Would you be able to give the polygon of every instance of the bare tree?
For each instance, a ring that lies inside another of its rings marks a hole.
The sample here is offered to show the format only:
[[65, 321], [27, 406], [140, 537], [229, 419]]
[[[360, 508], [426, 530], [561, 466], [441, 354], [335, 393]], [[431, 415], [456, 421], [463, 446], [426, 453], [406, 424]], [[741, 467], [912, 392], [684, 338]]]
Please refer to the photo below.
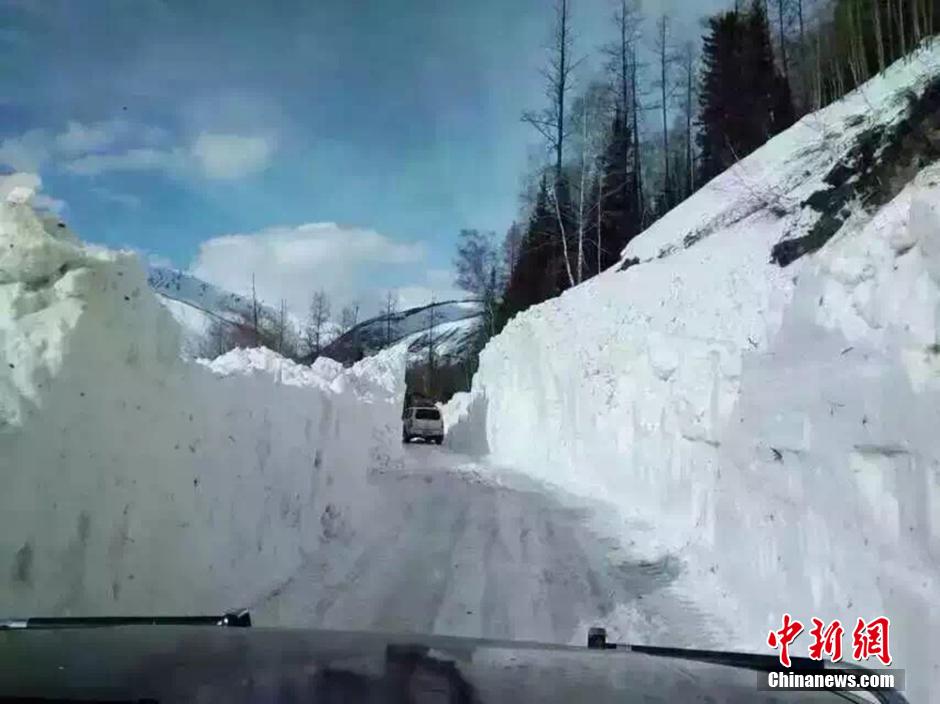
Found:
[[436, 332], [437, 310], [436, 303], [433, 296], [427, 311], [427, 355], [426, 378], [425, 386], [427, 395], [433, 397], [433, 386], [434, 376]]
[[919, 0], [909, 0], [910, 14], [912, 25], [913, 44], [915, 45], [920, 42], [922, 36], [921, 31], [921, 14], [919, 6], [920, 4]]
[[871, 13], [873, 20], [873, 25], [879, 73], [884, 71], [886, 66], [884, 37], [883, 35], [881, 15], [881, 0], [871, 0]]
[[573, 38], [570, 25], [570, 0], [555, 0], [555, 23], [552, 35], [548, 65], [542, 72], [546, 82], [546, 95], [549, 103], [547, 108], [537, 112], [526, 111], [522, 117], [523, 121], [533, 126], [543, 137], [554, 155], [554, 179], [550, 191], [558, 224], [567, 276], [571, 285], [575, 284], [568, 248], [568, 238], [559, 190], [563, 180], [564, 150], [567, 136], [566, 127], [566, 100], [572, 88], [573, 73], [580, 61], [572, 60]]
[[664, 173], [664, 190], [667, 201], [667, 207], [672, 205], [670, 192], [672, 181], [670, 166], [668, 115], [671, 69], [674, 59], [670, 46], [671, 39], [669, 15], [664, 13], [658, 21], [655, 48], [658, 55], [659, 72], [659, 79], [656, 84], [660, 92], [660, 105], [662, 120], [663, 159]]
[[250, 310], [252, 329], [256, 340], [255, 344], [257, 344], [257, 340], [260, 339], [260, 318], [261, 306], [257, 296], [255, 282], [255, 276], [252, 272], [252, 289], [251, 311]]
[[323, 330], [330, 317], [330, 302], [325, 292], [321, 289], [312, 296], [308, 318], [304, 333], [306, 346], [310, 354], [315, 357], [321, 353]]
[[546, 82], [546, 95], [550, 105], [543, 110], [536, 112], [528, 111], [524, 113], [522, 119], [534, 127], [545, 139], [554, 155], [554, 168], [556, 181], [560, 181], [562, 177], [566, 128], [566, 100], [572, 86], [572, 73], [579, 62], [572, 60], [573, 39], [570, 27], [570, 0], [556, 0], [555, 11], [555, 24], [552, 35], [548, 65], [542, 72]]
[[284, 354], [287, 335], [287, 328], [288, 324], [286, 306], [286, 300], [282, 298], [280, 303], [275, 326], [275, 331], [276, 351], [280, 354]]
[[817, 110], [822, 106], [823, 96], [822, 57], [822, 32], [817, 30], [815, 33], [816, 42], [814, 55], [815, 59], [814, 82], [813, 83], [814, 93], [812, 106], [813, 110]]
[[780, 50], [782, 71], [784, 79], [789, 81], [789, 71], [787, 55], [787, 40], [785, 28], [786, 20], [786, 0], [777, 0], [778, 29], [779, 33], [779, 44]]
[[604, 204], [605, 172], [603, 159], [599, 158], [596, 161], [597, 182], [596, 203], [596, 219], [595, 223], [596, 237], [596, 271], [598, 274], [602, 271], [603, 265], [603, 226]]
[[485, 321], [491, 335], [495, 332], [496, 309], [499, 302], [500, 292], [505, 281], [505, 274], [501, 267], [494, 232], [482, 233], [477, 230], [465, 230], [459, 234], [457, 254], [453, 263], [457, 274], [455, 282], [458, 287], [474, 294], [479, 298], [484, 308]]
[[207, 330], [198, 347], [197, 354], [202, 357], [209, 358], [214, 358], [226, 353], [235, 347], [234, 324], [223, 318], [213, 315], [210, 319]]
[[[632, 121], [631, 130], [631, 142], [623, 145], [624, 150], [633, 150], [633, 171], [636, 202], [642, 211], [641, 149], [638, 119], [640, 110], [638, 84], [638, 66], [636, 46], [639, 41], [639, 31], [642, 19], [639, 9], [638, 0], [619, 0], [614, 16], [614, 25], [616, 33], [616, 40], [607, 47], [608, 65], [612, 73], [620, 110], [626, 120], [628, 115]], [[629, 163], [625, 153], [624, 164]]]
[[631, 50], [631, 60], [630, 64], [631, 70], [632, 134], [634, 162], [634, 180], [636, 192], [636, 203], [640, 213], [642, 222], [646, 222], [646, 214], [645, 201], [643, 193], [643, 185], [641, 147], [641, 141], [639, 127], [639, 115], [640, 105], [638, 95], [639, 84], [638, 79], [638, 64], [635, 44]]
[[517, 222], [513, 222], [508, 229], [503, 242], [503, 266], [504, 276], [506, 280], [511, 278], [516, 266], [521, 248], [521, 244], [525, 233], [523, 229]]
[[586, 220], [585, 215], [586, 200], [585, 195], [585, 185], [588, 169], [586, 155], [588, 140], [588, 100], [582, 102], [581, 117], [582, 127], [579, 171], [578, 204], [577, 251], [576, 278], [579, 284], [583, 279], [584, 261], [584, 241]]
[[392, 317], [397, 311], [398, 299], [394, 290], [387, 291], [384, 309], [385, 325], [386, 332], [385, 339], [385, 347], [391, 346], [392, 340]]
[[[578, 155], [578, 163], [568, 169], [576, 169], [576, 231], [576, 262], [574, 270], [575, 278], [578, 283], [584, 280], [586, 267], [593, 267], [595, 263], [586, 261], [586, 247], [592, 230], [596, 224], [595, 239], [599, 251], [602, 247], [601, 238], [601, 223], [603, 219], [605, 150], [609, 148], [612, 114], [622, 110], [622, 98], [607, 81], [595, 81], [588, 84], [580, 95], [573, 102], [573, 112], [579, 123], [578, 133], [572, 136], [572, 144]], [[628, 153], [623, 153], [623, 167], [628, 168]], [[630, 150], [626, 140], [622, 140], [625, 150]], [[598, 188], [594, 193], [592, 189], [596, 183]], [[627, 183], [626, 173], [623, 182]]]
[[805, 34], [804, 11], [804, 7], [803, 0], [796, 0], [799, 34], [799, 43], [801, 52], [805, 51]]
[[351, 343], [354, 353], [354, 359], [357, 361], [362, 358], [364, 351], [360, 344], [360, 331], [357, 326], [360, 307], [359, 301], [354, 301], [342, 309], [341, 314], [341, 327], [344, 334], [352, 333], [352, 338]]
[[869, 73], [864, 36], [864, 31], [861, 6], [859, 2], [849, 2], [846, 7], [847, 16], [846, 20], [847, 24], [846, 32], [848, 36], [849, 46], [848, 62], [854, 84], [859, 85], [869, 78]]
[[907, 44], [905, 30], [905, 11], [904, 7], [906, 0], [897, 0], [896, 4], [897, 6], [897, 18], [900, 47], [899, 55], [903, 55], [907, 53]]
[[684, 75], [685, 91], [683, 108], [685, 123], [685, 171], [684, 196], [691, 195], [694, 189], [694, 171], [693, 138], [692, 131], [694, 110], [695, 110], [694, 102], [696, 58], [694, 44], [688, 40], [683, 47], [682, 58], [682, 67]]
[[360, 304], [356, 301], [344, 307], [341, 312], [341, 326], [344, 333], [353, 329], [357, 324]]

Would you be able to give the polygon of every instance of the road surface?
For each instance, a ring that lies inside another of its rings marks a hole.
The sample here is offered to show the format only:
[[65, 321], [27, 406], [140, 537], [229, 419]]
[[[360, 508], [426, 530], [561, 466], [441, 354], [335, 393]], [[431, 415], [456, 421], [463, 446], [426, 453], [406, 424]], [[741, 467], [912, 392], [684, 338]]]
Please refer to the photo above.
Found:
[[625, 560], [614, 544], [595, 535], [588, 526], [592, 508], [560, 497], [524, 478], [503, 473], [494, 482], [485, 465], [442, 448], [418, 443], [405, 447], [405, 468], [375, 476], [380, 505], [375, 508], [375, 525], [342, 548], [331, 546], [314, 556], [291, 579], [250, 607], [257, 622], [337, 629], [424, 633], [552, 642], [583, 642], [589, 625], [627, 619], [640, 638], [675, 645], [702, 645], [701, 618], [671, 596], [668, 587], [679, 571], [678, 561], [669, 558], [653, 563]]

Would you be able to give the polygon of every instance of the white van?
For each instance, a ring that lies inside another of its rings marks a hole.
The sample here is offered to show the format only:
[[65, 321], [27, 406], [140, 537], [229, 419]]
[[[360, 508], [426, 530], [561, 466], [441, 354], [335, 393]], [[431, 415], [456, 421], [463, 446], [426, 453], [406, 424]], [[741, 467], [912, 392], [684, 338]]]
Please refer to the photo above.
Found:
[[406, 443], [418, 436], [426, 441], [433, 441], [440, 445], [443, 441], [444, 431], [443, 423], [439, 409], [432, 407], [411, 407], [406, 410], [404, 415], [402, 440]]

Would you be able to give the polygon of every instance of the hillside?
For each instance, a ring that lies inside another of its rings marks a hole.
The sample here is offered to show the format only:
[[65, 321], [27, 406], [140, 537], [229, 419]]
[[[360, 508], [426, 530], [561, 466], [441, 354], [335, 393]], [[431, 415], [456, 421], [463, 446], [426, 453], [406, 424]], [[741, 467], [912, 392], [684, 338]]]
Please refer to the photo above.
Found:
[[[684, 566], [674, 592], [701, 613], [702, 645], [765, 651], [768, 630], [779, 628], [783, 610], [808, 623], [813, 616], [846, 624], [884, 614], [892, 620], [892, 649], [898, 666], [907, 668], [910, 701], [927, 701], [940, 683], [940, 659], [924, 645], [940, 627], [935, 605], [940, 597], [940, 439], [940, 163], [940, 49], [935, 45], [917, 51], [839, 102], [806, 117], [701, 189], [630, 243], [618, 266], [516, 317], [484, 348], [470, 394], [460, 394], [445, 408], [450, 446], [481, 453], [574, 494], [603, 498], [611, 507], [602, 529], [619, 534], [632, 552], [652, 561], [674, 555]], [[621, 605], [613, 619], [623, 639], [666, 646], [667, 628], [643, 618], [645, 601]]]
[[[147, 269], [147, 281], [162, 303], [181, 326], [183, 331], [182, 350], [188, 356], [202, 356], [212, 324], [216, 322], [234, 325], [251, 320], [251, 299], [215, 286], [189, 274], [173, 269], [151, 266]], [[338, 324], [328, 322], [324, 327], [323, 336], [327, 342], [333, 339], [341, 332]], [[278, 312], [263, 303], [258, 305], [261, 317], [271, 320], [277, 319]], [[289, 322], [295, 330], [300, 331], [303, 323], [288, 313]]]
[[[479, 328], [482, 308], [476, 300], [467, 300], [441, 302], [393, 313], [389, 320], [381, 314], [360, 323], [343, 334], [338, 323], [326, 322], [323, 335], [326, 345], [321, 355], [349, 365], [365, 356], [370, 356], [388, 348], [402, 345], [407, 347], [410, 368], [426, 363], [428, 355], [428, 340], [433, 338], [435, 359], [441, 366], [447, 366], [464, 360]], [[251, 319], [251, 300], [208, 283], [189, 274], [173, 269], [151, 266], [147, 272], [147, 281], [162, 303], [181, 326], [183, 331], [182, 347], [186, 356], [200, 356], [214, 321], [235, 324]], [[261, 305], [261, 314], [273, 320], [278, 313], [268, 306]], [[297, 331], [301, 330], [302, 322], [291, 317], [291, 323]], [[428, 330], [433, 324], [433, 334], [429, 339]]]
[[362, 322], [337, 338], [325, 348], [323, 355], [341, 362], [348, 363], [390, 347], [406, 346], [409, 353], [409, 366], [423, 365], [427, 361], [429, 340], [433, 340], [433, 353], [436, 360], [443, 365], [453, 364], [464, 359], [479, 328], [482, 312], [479, 302], [471, 300], [441, 302], [393, 313], [390, 317], [381, 315]]

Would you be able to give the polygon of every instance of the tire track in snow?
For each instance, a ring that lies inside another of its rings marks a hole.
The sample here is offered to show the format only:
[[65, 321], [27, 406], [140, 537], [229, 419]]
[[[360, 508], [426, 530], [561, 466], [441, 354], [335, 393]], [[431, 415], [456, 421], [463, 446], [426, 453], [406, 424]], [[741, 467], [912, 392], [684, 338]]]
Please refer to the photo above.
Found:
[[569, 642], [591, 623], [610, 624], [619, 618], [642, 628], [649, 624], [675, 644], [687, 642], [704, 626], [703, 617], [676, 600], [668, 588], [680, 569], [674, 558], [654, 563], [631, 562], [612, 542], [595, 535], [587, 525], [593, 510], [561, 499], [549, 490], [522, 479], [512, 487], [486, 481], [486, 469], [464, 457], [434, 447], [408, 446], [405, 471], [377, 474], [379, 487], [374, 524], [358, 531], [356, 547], [326, 544], [302, 568], [259, 607], [256, 621], [310, 627], [434, 633], [481, 637]]

